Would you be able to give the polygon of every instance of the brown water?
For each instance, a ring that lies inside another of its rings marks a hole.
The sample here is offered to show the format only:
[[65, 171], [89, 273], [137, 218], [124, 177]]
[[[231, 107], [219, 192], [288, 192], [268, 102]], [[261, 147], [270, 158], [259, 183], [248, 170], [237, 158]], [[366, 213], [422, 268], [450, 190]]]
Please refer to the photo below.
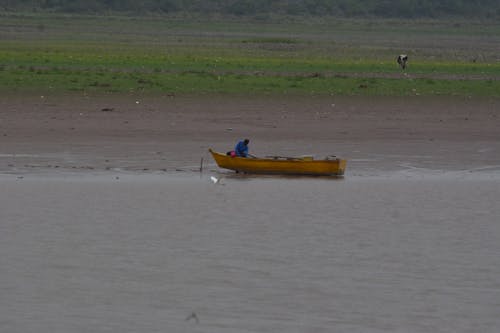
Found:
[[[500, 177], [497, 169], [441, 172], [409, 168], [395, 173], [358, 172], [343, 179], [239, 176], [210, 170], [205, 173], [139, 174], [112, 171], [100, 173], [5, 174], [0, 176], [0, 332], [222, 332], [500, 332]], [[194, 311], [199, 321], [185, 319]]]

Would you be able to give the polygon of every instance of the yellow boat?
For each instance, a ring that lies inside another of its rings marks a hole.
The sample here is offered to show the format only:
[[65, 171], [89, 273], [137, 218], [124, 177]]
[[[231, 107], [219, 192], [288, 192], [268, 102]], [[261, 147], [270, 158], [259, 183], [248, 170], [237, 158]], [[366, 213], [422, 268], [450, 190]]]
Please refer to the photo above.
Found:
[[311, 157], [293, 157], [271, 156], [264, 158], [251, 158], [233, 157], [226, 154], [218, 153], [209, 148], [209, 150], [217, 164], [221, 168], [247, 173], [268, 174], [303, 175], [326, 176], [343, 176], [346, 166], [346, 160], [334, 157], [321, 160], [315, 160]]

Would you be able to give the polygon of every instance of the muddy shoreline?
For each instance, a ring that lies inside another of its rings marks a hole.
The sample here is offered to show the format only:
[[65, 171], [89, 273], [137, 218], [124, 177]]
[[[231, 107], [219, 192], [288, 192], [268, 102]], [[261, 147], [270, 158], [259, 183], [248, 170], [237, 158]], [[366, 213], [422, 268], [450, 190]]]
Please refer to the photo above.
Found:
[[496, 165], [500, 165], [499, 99], [451, 97], [380, 97], [220, 96], [145, 96], [111, 95], [86, 96], [75, 94], [50, 96], [13, 94], [0, 98], [0, 169], [4, 172], [29, 172], [37, 170], [92, 170], [175, 171], [198, 169], [201, 158], [213, 164], [207, 152], [208, 148], [223, 151], [230, 149], [238, 139], [249, 137], [251, 152], [259, 156], [278, 154], [295, 155], [311, 154], [320, 157], [334, 154], [350, 160], [349, 169], [378, 169], [396, 170], [409, 163], [415, 167], [457, 170]]

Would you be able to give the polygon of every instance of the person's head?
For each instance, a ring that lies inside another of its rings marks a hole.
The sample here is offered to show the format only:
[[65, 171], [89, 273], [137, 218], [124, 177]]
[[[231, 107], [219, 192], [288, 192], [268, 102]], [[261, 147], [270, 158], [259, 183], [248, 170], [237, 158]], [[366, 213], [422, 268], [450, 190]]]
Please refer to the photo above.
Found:
[[244, 142], [245, 145], [248, 145], [249, 143], [249, 139], [245, 139]]

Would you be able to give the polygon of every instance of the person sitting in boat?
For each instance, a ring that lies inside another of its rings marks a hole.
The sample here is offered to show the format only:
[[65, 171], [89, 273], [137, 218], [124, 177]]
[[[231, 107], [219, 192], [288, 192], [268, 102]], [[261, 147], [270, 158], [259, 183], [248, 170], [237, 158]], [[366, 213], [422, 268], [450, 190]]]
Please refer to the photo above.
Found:
[[241, 141], [240, 141], [236, 144], [234, 152], [235, 152], [236, 156], [241, 157], [248, 157], [249, 155], [248, 151], [249, 151], [248, 145], [249, 143], [249, 139], [245, 139]]

